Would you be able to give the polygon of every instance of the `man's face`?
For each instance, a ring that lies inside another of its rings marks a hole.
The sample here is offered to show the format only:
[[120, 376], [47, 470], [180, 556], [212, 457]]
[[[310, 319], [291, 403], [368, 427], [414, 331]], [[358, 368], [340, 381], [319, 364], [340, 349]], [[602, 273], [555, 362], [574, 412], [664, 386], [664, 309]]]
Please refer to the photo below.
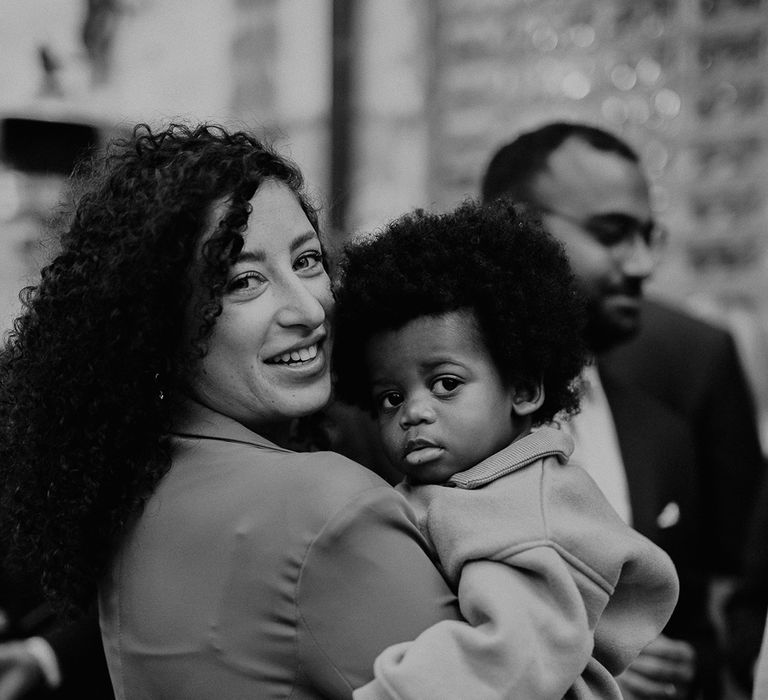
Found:
[[597, 150], [576, 137], [567, 140], [550, 156], [547, 169], [536, 178], [532, 188], [535, 204], [541, 208], [543, 222], [548, 231], [563, 243], [580, 286], [587, 299], [589, 311], [588, 341], [595, 352], [626, 341], [638, 332], [640, 321], [640, 304], [643, 283], [654, 269], [655, 257], [642, 238], [652, 230], [653, 222], [647, 182], [639, 166], [616, 153]]

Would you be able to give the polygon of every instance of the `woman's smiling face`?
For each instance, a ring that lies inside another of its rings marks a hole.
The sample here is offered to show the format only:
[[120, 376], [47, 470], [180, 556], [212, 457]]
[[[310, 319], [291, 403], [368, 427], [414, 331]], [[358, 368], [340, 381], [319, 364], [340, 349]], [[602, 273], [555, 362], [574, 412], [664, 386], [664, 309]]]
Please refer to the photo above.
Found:
[[333, 304], [329, 278], [322, 263], [323, 253], [318, 236], [290, 188], [275, 180], [267, 180], [261, 184], [251, 201], [252, 207], [242, 249], [231, 267], [222, 300], [222, 311], [207, 342], [207, 354], [200, 360], [190, 381], [190, 390], [193, 397], [205, 405], [244, 424], [255, 431], [266, 432], [290, 419], [308, 415], [322, 408], [330, 399], [330, 314]]

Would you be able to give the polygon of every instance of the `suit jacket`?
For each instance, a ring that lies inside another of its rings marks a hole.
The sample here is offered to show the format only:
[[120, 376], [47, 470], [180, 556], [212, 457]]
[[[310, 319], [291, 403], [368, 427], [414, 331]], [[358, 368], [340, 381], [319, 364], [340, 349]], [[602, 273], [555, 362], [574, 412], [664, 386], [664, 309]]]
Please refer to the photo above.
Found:
[[[757, 664], [755, 675], [754, 691], [752, 696], [754, 700], [759, 700], [768, 696], [768, 634], [766, 634], [763, 641]], [[768, 630], [768, 620], [763, 622], [764, 629]]]
[[646, 301], [643, 310], [643, 326], [637, 338], [600, 357], [601, 369], [643, 389], [679, 414], [687, 424], [693, 437], [696, 457], [696, 479], [706, 516], [702, 523], [709, 553], [709, 570], [718, 575], [738, 575], [742, 565], [741, 556], [748, 522], [765, 468], [757, 431], [753, 399], [738, 358], [733, 338], [728, 332], [658, 302]]
[[82, 698], [93, 698], [97, 700], [110, 700], [114, 697], [103, 651], [96, 607], [83, 617], [62, 624], [47, 603], [40, 589], [31, 578], [0, 568], [0, 604], [10, 619], [10, 626], [6, 639], [21, 639], [39, 635], [49, 643], [57, 659], [62, 680], [61, 686], [53, 693], [46, 686], [25, 696], [26, 700], [74, 700]]
[[[732, 677], [747, 696], [752, 692], [754, 666], [759, 653], [764, 635], [766, 615], [768, 611], [768, 550], [765, 545], [768, 534], [768, 480], [764, 480], [755, 508], [749, 532], [746, 539], [744, 571], [735, 590], [726, 603], [725, 609], [727, 661]], [[761, 653], [764, 672], [763, 682], [768, 684], [768, 647]], [[760, 696], [756, 687], [754, 698], [768, 697], [768, 693]]]
[[[601, 374], [615, 384], [606, 393], [613, 413], [630, 484], [630, 491], [638, 529], [669, 551], [681, 574], [681, 595], [678, 609], [670, 625], [669, 636], [696, 639], [700, 668], [710, 671], [704, 685], [716, 689], [715, 671], [722, 663], [707, 619], [706, 590], [713, 577], [739, 575], [743, 571], [744, 547], [749, 520], [765, 469], [756, 426], [753, 399], [737, 355], [733, 339], [728, 332], [658, 302], [646, 301], [643, 310], [643, 326], [638, 338], [598, 358]], [[630, 384], [675, 413], [664, 420], [669, 425], [682, 423], [693, 441], [694, 464], [678, 474], [667, 453], [671, 444], [669, 438], [653, 437], [656, 428], [650, 427], [652, 408], [633, 408], [629, 392]], [[653, 516], [667, 496], [660, 496], [668, 487], [690, 496], [680, 496], [680, 526], [676, 532], [654, 533]], [[750, 629], [736, 637], [754, 640], [753, 659], [760, 639], [759, 629]], [[749, 657], [741, 644], [734, 658]], [[660, 441], [654, 454], [647, 453], [653, 440]], [[736, 610], [732, 619], [752, 620], [749, 614], [739, 616]]]
[[711, 577], [710, 558], [703, 523], [705, 519], [697, 475], [693, 438], [685, 420], [656, 399], [607, 371], [601, 371], [601, 378], [614, 421], [627, 478], [634, 527], [669, 554], [677, 569], [680, 580], [680, 594], [678, 604], [664, 632], [670, 638], [687, 640], [696, 648], [698, 663], [698, 685], [703, 690], [705, 698], [719, 699], [717, 638], [708, 614], [708, 590]]
[[102, 644], [96, 604], [82, 617], [51, 630], [42, 636], [48, 641], [57, 657], [62, 679], [62, 685], [56, 692], [40, 697], [48, 697], [52, 700], [79, 700], [83, 698], [92, 698], [96, 700], [113, 700], [114, 695]]

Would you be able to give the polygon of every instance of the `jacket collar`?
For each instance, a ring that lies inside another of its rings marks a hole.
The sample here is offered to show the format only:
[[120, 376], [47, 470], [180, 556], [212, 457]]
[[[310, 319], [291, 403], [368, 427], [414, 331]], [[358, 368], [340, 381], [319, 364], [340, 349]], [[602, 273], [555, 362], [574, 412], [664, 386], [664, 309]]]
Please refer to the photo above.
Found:
[[448, 481], [447, 485], [468, 489], [478, 488], [544, 457], [554, 456], [562, 463], [566, 463], [573, 450], [573, 439], [563, 431], [554, 427], [544, 426], [513, 442], [505, 448], [465, 471], [454, 474]]

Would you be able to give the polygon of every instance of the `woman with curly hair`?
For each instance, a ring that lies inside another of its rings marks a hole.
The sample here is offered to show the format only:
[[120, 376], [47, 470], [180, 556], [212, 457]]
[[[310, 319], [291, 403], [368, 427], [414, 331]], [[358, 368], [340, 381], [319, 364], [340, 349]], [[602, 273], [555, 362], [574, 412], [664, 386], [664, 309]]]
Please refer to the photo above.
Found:
[[568, 462], [574, 441], [552, 422], [556, 415], [567, 415], [578, 407], [577, 381], [585, 360], [581, 301], [562, 247], [535, 223], [501, 201], [485, 207], [469, 202], [445, 214], [415, 213], [391, 223], [383, 233], [348, 247], [341, 265], [341, 283], [337, 291], [335, 360], [340, 397], [372, 411], [377, 420], [384, 452], [405, 479], [398, 487], [414, 507], [422, 531], [436, 552], [468, 621], [442, 621], [413, 640], [386, 649], [375, 662], [375, 680], [354, 693], [357, 700], [416, 698], [621, 698], [615, 677], [660, 633], [671, 614], [677, 597], [677, 577], [667, 554], [623, 522], [584, 469]]
[[5, 345], [0, 370], [2, 529], [10, 535], [10, 556], [39, 574], [45, 592], [64, 611], [78, 611], [97, 598], [103, 641], [116, 698], [296, 698], [345, 697], [372, 677], [373, 658], [390, 644], [415, 636], [438, 620], [458, 618], [454, 597], [435, 566], [404, 498], [372, 472], [334, 453], [290, 451], [291, 425], [321, 409], [329, 399], [332, 297], [316, 218], [296, 167], [248, 134], [205, 125], [194, 128], [174, 124], [162, 132], [139, 125], [131, 138], [113, 145], [86, 182], [59, 253], [24, 297], [25, 308]]

